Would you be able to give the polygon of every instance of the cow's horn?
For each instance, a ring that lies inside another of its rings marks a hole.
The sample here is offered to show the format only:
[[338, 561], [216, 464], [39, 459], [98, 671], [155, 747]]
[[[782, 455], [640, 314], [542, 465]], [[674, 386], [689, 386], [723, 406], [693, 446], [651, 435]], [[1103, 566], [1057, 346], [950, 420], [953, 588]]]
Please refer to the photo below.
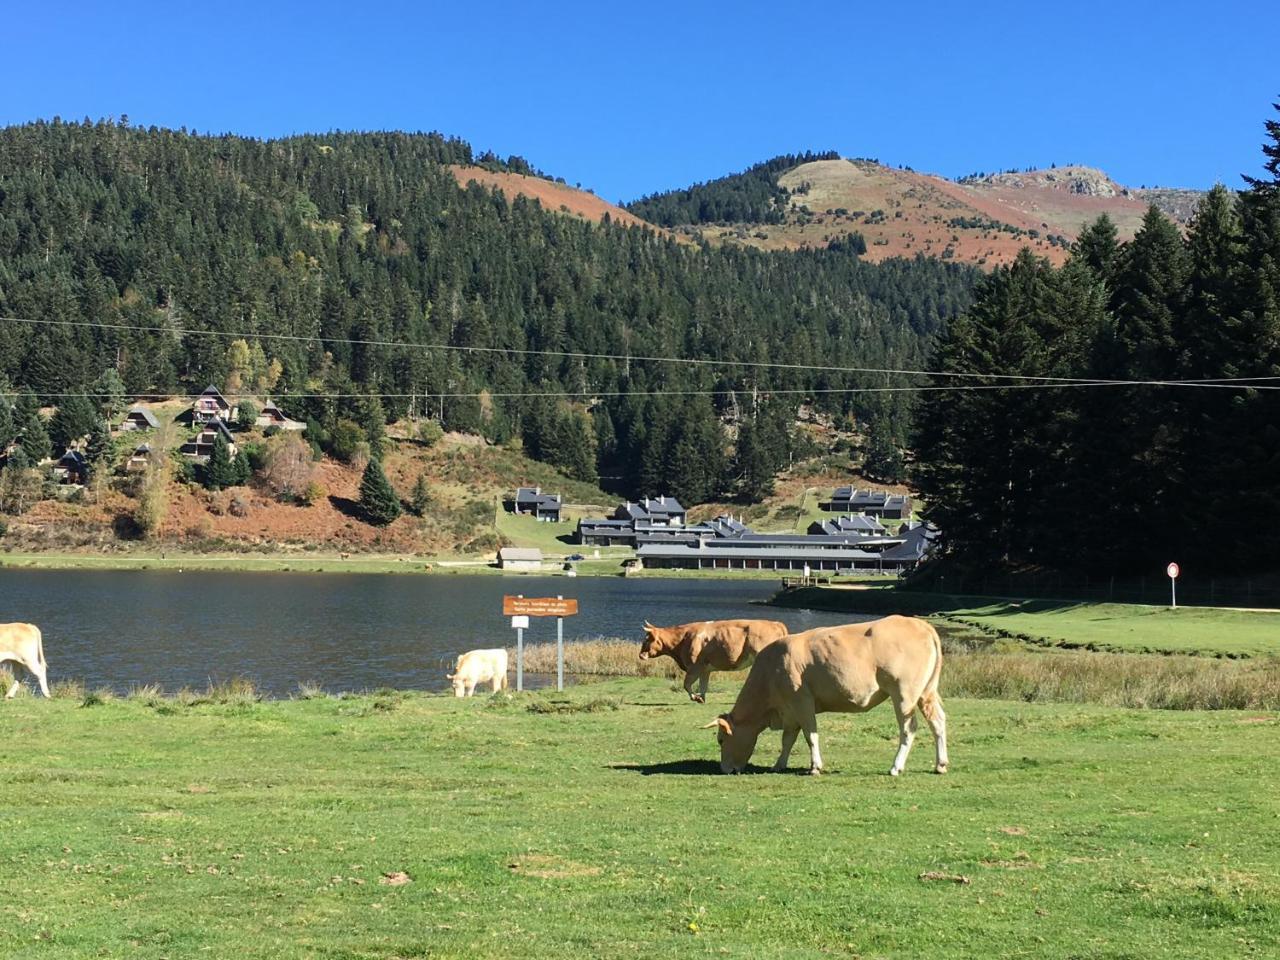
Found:
[[722, 720], [722, 718], [718, 716], [716, 718], [701, 727], [700, 729], [709, 729], [714, 728], [718, 726]]

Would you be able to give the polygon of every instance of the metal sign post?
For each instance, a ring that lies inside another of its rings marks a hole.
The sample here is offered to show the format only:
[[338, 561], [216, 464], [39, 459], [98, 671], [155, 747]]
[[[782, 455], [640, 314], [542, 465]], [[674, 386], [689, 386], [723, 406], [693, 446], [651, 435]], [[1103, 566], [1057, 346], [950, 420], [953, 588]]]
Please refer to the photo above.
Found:
[[[557, 690], [562, 692], [564, 684], [564, 664], [563, 617], [557, 617]], [[563, 600], [562, 596], [558, 595], [556, 599]]]
[[528, 616], [517, 615], [511, 617], [511, 624], [517, 633], [517, 691], [523, 691], [523, 634], [530, 624]]
[[512, 627], [517, 630], [517, 690], [523, 690], [523, 630], [529, 627], [529, 617], [548, 617], [553, 616], [557, 618], [557, 690], [563, 690], [564, 664], [563, 617], [578, 614], [578, 601], [573, 598], [565, 599], [562, 595], [555, 598], [528, 598], [508, 595], [503, 597], [503, 614], [512, 617]]
[[1166, 572], [1170, 579], [1171, 589], [1171, 608], [1176, 610], [1176, 581], [1180, 573], [1180, 566], [1175, 562], [1170, 562], [1166, 568]]

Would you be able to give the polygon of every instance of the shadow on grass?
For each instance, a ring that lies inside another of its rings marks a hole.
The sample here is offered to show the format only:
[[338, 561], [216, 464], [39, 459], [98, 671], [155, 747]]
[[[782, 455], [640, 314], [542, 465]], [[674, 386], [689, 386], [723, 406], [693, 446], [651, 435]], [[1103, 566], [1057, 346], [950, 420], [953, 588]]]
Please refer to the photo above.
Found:
[[334, 495], [330, 495], [328, 499], [331, 505], [338, 511], [349, 518], [357, 520], [363, 520], [364, 516], [363, 512], [358, 502], [348, 498]]
[[[645, 776], [659, 775], [680, 776], [723, 776], [718, 761], [709, 759], [687, 759], [649, 764], [609, 764], [609, 769], [639, 773]], [[749, 765], [743, 774], [761, 774], [773, 772], [772, 768]], [[791, 768], [785, 772], [791, 774], [807, 773], [807, 769]]]

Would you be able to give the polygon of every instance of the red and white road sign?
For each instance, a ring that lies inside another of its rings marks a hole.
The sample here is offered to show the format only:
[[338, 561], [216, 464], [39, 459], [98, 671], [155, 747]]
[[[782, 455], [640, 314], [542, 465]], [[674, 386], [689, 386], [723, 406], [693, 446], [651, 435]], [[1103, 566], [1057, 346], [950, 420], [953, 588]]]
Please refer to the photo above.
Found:
[[1175, 561], [1168, 564], [1166, 570], [1167, 574], [1170, 578], [1175, 579], [1180, 575], [1180, 567]]

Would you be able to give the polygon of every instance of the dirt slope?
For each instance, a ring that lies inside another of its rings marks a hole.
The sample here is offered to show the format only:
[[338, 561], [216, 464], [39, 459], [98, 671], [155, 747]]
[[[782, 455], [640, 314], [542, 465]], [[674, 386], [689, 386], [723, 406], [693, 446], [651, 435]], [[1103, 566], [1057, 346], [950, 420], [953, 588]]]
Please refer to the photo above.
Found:
[[1180, 222], [1185, 222], [1199, 194], [1194, 191], [1133, 191], [1116, 183], [1100, 171], [1080, 166], [986, 176], [959, 182], [862, 160], [835, 159], [802, 164], [781, 175], [777, 182], [792, 193], [786, 222], [779, 225], [741, 224], [697, 228], [712, 242], [739, 242], [770, 250], [823, 246], [851, 233], [861, 233], [867, 245], [866, 259], [873, 261], [920, 254], [990, 267], [1011, 261], [1024, 246], [1058, 264], [1066, 258], [1068, 247], [1084, 226], [1105, 212], [1117, 223], [1122, 240], [1133, 236], [1149, 203], [1154, 201]]
[[616, 223], [627, 225], [649, 225], [638, 217], [626, 210], [603, 200], [592, 193], [542, 178], [510, 173], [497, 173], [479, 167], [455, 165], [450, 168], [461, 187], [473, 182], [492, 189], [501, 189], [510, 200], [518, 195], [538, 200], [545, 209], [587, 219], [599, 223], [607, 215]]

